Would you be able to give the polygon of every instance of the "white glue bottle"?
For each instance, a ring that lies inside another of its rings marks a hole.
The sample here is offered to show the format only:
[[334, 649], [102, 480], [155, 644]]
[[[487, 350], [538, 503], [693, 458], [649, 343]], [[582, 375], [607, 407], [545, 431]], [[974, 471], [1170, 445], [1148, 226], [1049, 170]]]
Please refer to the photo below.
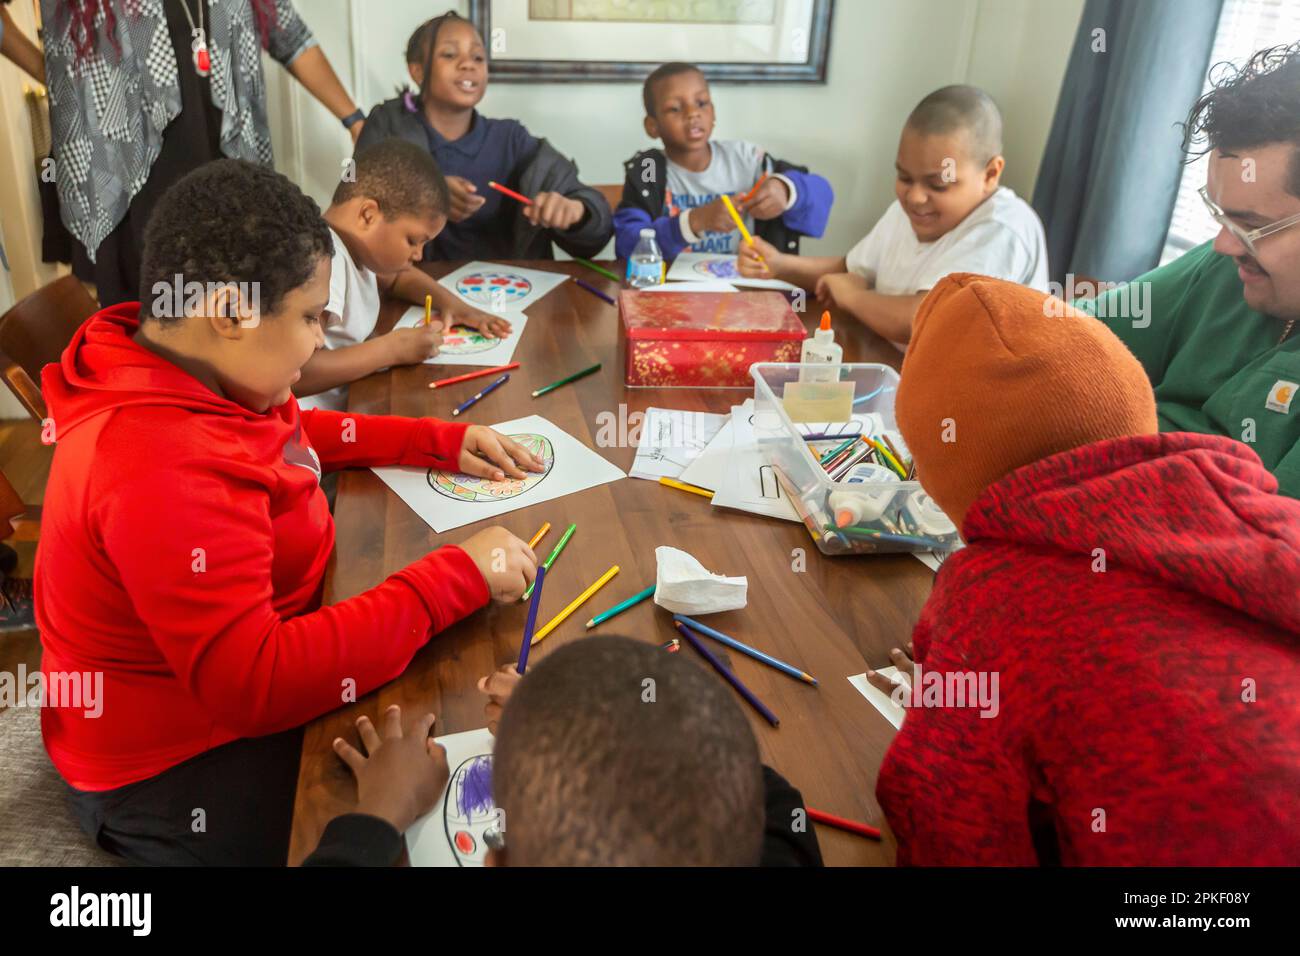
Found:
[[839, 370], [835, 367], [842, 364], [842, 347], [834, 342], [834, 333], [831, 327], [830, 315], [828, 311], [823, 313], [819, 327], [810, 338], [804, 340], [801, 353], [799, 382], [836, 382], [839, 378]]
[[829, 495], [829, 503], [837, 527], [846, 527], [880, 519], [893, 500], [899, 481], [897, 474], [891, 469], [872, 463], [860, 463], [852, 468], [838, 483], [842, 489], [844, 485], [855, 486], [853, 490], [836, 490]]

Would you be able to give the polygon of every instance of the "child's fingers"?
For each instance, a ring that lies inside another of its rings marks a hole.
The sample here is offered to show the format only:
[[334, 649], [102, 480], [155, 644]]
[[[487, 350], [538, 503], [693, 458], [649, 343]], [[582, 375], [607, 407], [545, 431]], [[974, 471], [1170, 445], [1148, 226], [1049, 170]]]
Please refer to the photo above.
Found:
[[418, 719], [412, 729], [412, 736], [423, 739], [428, 737], [436, 721], [436, 716], [429, 712]]
[[338, 756], [355, 772], [359, 772], [366, 765], [366, 758], [342, 737], [334, 739], [333, 748]]
[[[479, 451], [487, 455], [490, 461], [498, 466], [508, 476], [515, 479], [522, 479], [526, 477], [523, 471], [517, 466], [513, 457], [503, 447], [503, 442], [511, 441], [494, 433], [489, 433], [489, 437], [480, 443]], [[529, 457], [522, 449], [518, 449], [519, 454], [524, 457]]]
[[392, 705], [385, 710], [383, 717], [384, 730], [383, 739], [398, 739], [402, 738], [401, 711], [400, 706]]
[[363, 715], [357, 719], [356, 724], [362, 742], [368, 754], [373, 755], [381, 744], [381, 740], [369, 717]]
[[891, 696], [896, 689], [905, 685], [900, 681], [895, 681], [869, 668], [866, 672], [867, 680], [872, 686], [886, 694]]

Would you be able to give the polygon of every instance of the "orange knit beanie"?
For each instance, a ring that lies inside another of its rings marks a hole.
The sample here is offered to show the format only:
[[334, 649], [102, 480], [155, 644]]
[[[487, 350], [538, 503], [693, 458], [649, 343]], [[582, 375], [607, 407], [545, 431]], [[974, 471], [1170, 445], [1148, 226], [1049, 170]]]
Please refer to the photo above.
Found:
[[960, 528], [972, 503], [986, 487], [1020, 467], [1074, 448], [1114, 437], [1155, 433], [1158, 429], [1154, 395], [1141, 364], [1103, 323], [1045, 294], [1015, 283], [959, 272], [941, 280], [920, 305], [902, 367], [895, 408], [898, 427], [911, 452], [923, 487]]

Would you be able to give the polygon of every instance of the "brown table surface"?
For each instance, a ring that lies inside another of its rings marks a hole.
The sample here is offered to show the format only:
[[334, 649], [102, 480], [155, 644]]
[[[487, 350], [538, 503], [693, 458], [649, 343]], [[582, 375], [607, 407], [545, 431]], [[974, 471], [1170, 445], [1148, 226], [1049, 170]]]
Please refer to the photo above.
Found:
[[[933, 573], [909, 555], [826, 558], [818, 551], [803, 525], [713, 507], [707, 499], [642, 480], [628, 478], [510, 513], [496, 521], [527, 541], [546, 520], [553, 528], [537, 550], [546, 555], [571, 521], [579, 527], [548, 575], [538, 621], [546, 621], [612, 565], [622, 572], [533, 651], [531, 661], [586, 635], [585, 620], [655, 582], [655, 547], [679, 546], [716, 572], [749, 577], [748, 607], [708, 618], [711, 625], [801, 667], [820, 680], [813, 688], [738, 653], [724, 655], [741, 679], [782, 719], [773, 729], [745, 704], [763, 759], [789, 779], [817, 809], [881, 826], [886, 838], [879, 843], [819, 825], [818, 836], [828, 865], [889, 865], [896, 849], [874, 796], [877, 771], [895, 730], [847, 681], [847, 676], [888, 664], [888, 649], [906, 642], [932, 586]], [[467, 416], [472, 423], [493, 424], [532, 414], [542, 415], [625, 471], [632, 466], [636, 447], [597, 448], [598, 415], [662, 407], [723, 413], [753, 393], [742, 390], [626, 389], [618, 359], [619, 317], [615, 308], [570, 281], [534, 304], [510, 381], [477, 404]], [[483, 699], [474, 685], [481, 676], [517, 658], [527, 604], [492, 605], [432, 638], [400, 677], [357, 701], [313, 720], [305, 730], [289, 860], [295, 866], [314, 848], [327, 821], [354, 806], [353, 776], [331, 750], [334, 737], [356, 740], [354, 720], [363, 713], [374, 717], [393, 702], [402, 706], [405, 723], [428, 711], [436, 714], [438, 735], [484, 727]], [[486, 520], [438, 536], [368, 469], [342, 473], [336, 505], [337, 545], [326, 576], [325, 603], [336, 603], [358, 594], [439, 545], [459, 542], [490, 524]], [[429, 390], [426, 383], [469, 369], [418, 365], [375, 374], [350, 386], [351, 412], [450, 418], [450, 410], [492, 379]], [[660, 644], [676, 635], [669, 614], [647, 600], [592, 633], [621, 633]], [[833, 321], [846, 361], [900, 362], [895, 348], [842, 314]], [[570, 273], [616, 297], [618, 285], [572, 262], [525, 262], [530, 267]], [[600, 360], [602, 371], [535, 400], [530, 391]], [[379, 331], [388, 329], [405, 307], [389, 302], [381, 311]], [[806, 571], [792, 571], [792, 551], [805, 550]], [[821, 312], [811, 300], [804, 317], [811, 330]], [[437, 277], [457, 264], [435, 264], [429, 269]]]

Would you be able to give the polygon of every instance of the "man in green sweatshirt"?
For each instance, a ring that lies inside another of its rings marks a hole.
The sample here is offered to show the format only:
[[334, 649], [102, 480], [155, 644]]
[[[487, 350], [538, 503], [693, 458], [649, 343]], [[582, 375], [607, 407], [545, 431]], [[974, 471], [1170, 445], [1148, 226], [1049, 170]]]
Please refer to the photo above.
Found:
[[1248, 443], [1278, 480], [1280, 493], [1300, 498], [1300, 243], [1300, 45], [1261, 50], [1244, 67], [1201, 98], [1193, 108], [1186, 127], [1185, 149], [1203, 141], [1210, 153], [1207, 184], [1200, 193], [1221, 229], [1213, 241], [1193, 249], [1177, 260], [1093, 299], [1073, 303], [1107, 323], [1142, 363], [1155, 389], [1161, 430], [1224, 434]]

